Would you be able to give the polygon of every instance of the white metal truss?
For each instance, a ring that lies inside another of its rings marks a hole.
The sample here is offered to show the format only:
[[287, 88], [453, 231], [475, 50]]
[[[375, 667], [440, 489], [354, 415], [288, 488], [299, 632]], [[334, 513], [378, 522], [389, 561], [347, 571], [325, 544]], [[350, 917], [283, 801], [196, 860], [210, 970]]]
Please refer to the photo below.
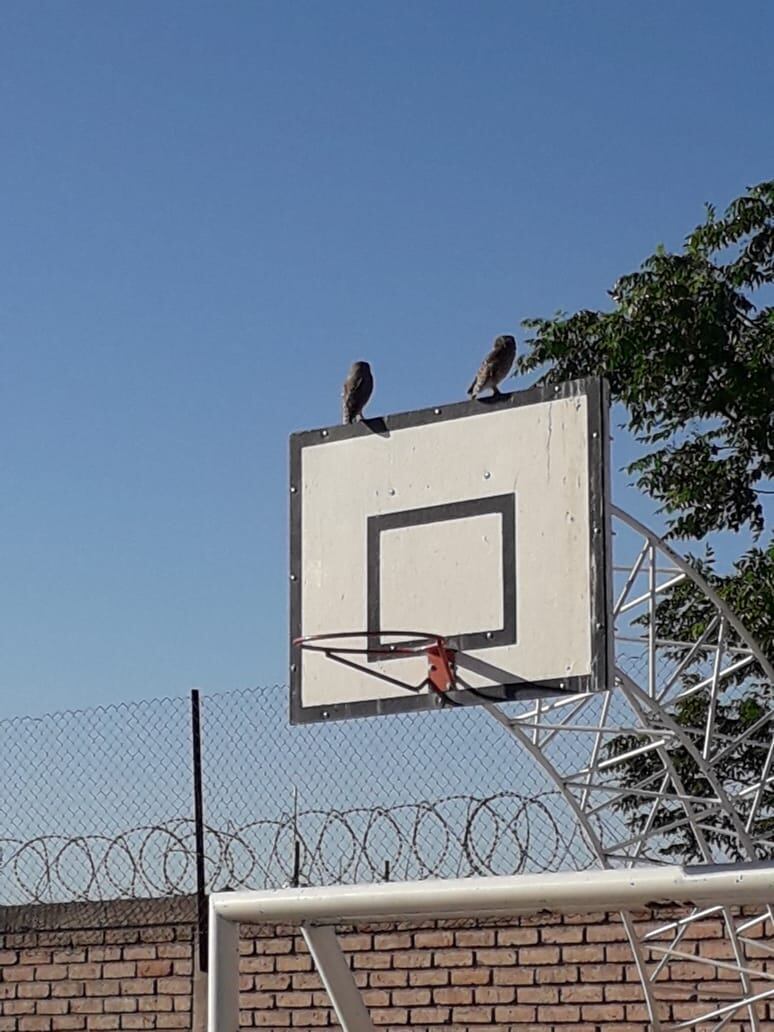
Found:
[[[697, 863], [753, 862], [774, 858], [774, 694], [774, 670], [735, 615], [693, 567], [660, 538], [626, 513], [614, 508], [615, 617], [615, 682], [607, 692], [539, 700], [525, 708], [489, 704], [485, 707], [557, 785], [600, 867], [611, 869], [669, 862], [676, 842]], [[762, 1032], [761, 1005], [774, 998], [774, 975], [762, 973], [758, 957], [774, 938], [774, 909], [770, 898], [753, 908], [718, 904], [709, 909], [697, 906], [684, 918], [645, 928], [624, 910], [622, 916], [640, 978], [653, 1031], [693, 1028], [719, 1032], [732, 1021], [754, 1032]], [[659, 990], [669, 963], [689, 961], [735, 975], [733, 996], [701, 999], [699, 989], [692, 1001], [694, 1016], [681, 1022], [667, 1021]], [[729, 947], [728, 960], [704, 956], [690, 931], [711, 915], [722, 924]], [[686, 630], [680, 641], [660, 636], [659, 605], [666, 604]], [[727, 724], [746, 705], [746, 725], [729, 731]], [[758, 710], [748, 702], [756, 693], [765, 703]], [[737, 781], [736, 770], [744, 771], [745, 782]]]

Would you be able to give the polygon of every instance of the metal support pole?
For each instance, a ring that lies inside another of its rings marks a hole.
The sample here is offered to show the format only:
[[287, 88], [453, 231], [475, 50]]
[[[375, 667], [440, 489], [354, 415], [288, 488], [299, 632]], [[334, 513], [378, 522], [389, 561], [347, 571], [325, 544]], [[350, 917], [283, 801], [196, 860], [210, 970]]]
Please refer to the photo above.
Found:
[[199, 971], [206, 972], [208, 968], [208, 915], [205, 874], [204, 832], [201, 742], [200, 698], [199, 689], [191, 689], [191, 714], [195, 836], [196, 864], [196, 882]]
[[343, 1032], [374, 1032], [368, 1011], [363, 1002], [360, 991], [340, 947], [334, 928], [330, 926], [317, 926], [303, 924], [301, 930], [308, 948], [330, 998]]

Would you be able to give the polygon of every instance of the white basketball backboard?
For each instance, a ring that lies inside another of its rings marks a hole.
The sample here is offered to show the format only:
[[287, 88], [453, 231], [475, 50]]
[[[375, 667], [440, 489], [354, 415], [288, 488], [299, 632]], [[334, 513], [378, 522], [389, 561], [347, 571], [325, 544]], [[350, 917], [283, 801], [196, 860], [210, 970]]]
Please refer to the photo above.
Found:
[[[591, 379], [482, 399], [294, 434], [291, 438], [291, 545], [290, 642], [304, 636], [370, 630], [372, 637], [351, 644], [373, 647], [375, 632], [410, 630], [443, 635], [456, 654], [457, 690], [447, 694], [450, 704], [594, 690], [607, 687], [610, 664], [607, 395], [603, 382]], [[291, 720], [295, 723], [436, 707], [445, 701], [436, 691], [403, 687], [421, 683], [427, 675], [427, 659], [423, 655], [365, 656], [355, 664], [291, 646]]]

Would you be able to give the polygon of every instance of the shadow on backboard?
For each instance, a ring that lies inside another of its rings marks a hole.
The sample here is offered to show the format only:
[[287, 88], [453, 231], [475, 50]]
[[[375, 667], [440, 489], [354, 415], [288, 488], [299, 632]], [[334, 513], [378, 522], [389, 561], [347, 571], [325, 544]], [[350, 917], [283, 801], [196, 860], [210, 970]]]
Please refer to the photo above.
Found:
[[375, 418], [361, 419], [361, 425], [365, 426], [370, 432], [379, 436], [386, 438], [390, 438], [390, 432], [383, 417], [373, 417]]
[[[462, 652], [456, 652], [455, 661], [458, 672], [456, 680], [463, 692], [471, 692], [479, 701], [483, 698], [492, 702], [516, 701], [552, 697], [563, 694], [567, 691], [558, 685], [550, 686], [519, 678], [511, 671], [504, 669]], [[495, 683], [484, 688], [472, 687], [459, 674], [460, 668], [488, 679]]]

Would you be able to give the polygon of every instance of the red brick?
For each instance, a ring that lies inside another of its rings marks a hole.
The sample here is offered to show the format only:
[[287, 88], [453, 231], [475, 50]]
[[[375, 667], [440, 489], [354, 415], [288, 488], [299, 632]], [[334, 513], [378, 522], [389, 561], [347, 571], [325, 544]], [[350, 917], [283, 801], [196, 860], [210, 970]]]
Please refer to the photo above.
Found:
[[240, 1007], [245, 1010], [256, 1009], [268, 1009], [273, 1007], [274, 1003], [274, 995], [270, 993], [240, 993]]
[[328, 1024], [328, 1010], [314, 1009], [312, 1010], [296, 1010], [291, 1012], [291, 1021], [293, 1026], [302, 1028], [323, 1026]]
[[518, 1002], [523, 1003], [551, 1004], [559, 1002], [559, 989], [552, 986], [519, 986], [516, 991]]
[[312, 1004], [312, 992], [291, 991], [276, 994], [276, 1006], [279, 1008], [310, 1008]]
[[135, 977], [137, 965], [133, 962], [124, 962], [119, 961], [115, 962], [108, 962], [103, 965], [103, 976], [106, 978], [130, 978]]
[[131, 977], [135, 975], [140, 978], [146, 978], [165, 977], [170, 975], [172, 970], [172, 964], [171, 960], [155, 960], [141, 961], [136, 964], [136, 972], [132, 971], [122, 977]]
[[538, 1006], [538, 1021], [542, 1023], [549, 1022], [569, 1023], [578, 1021], [580, 1017], [580, 1008], [574, 1005]]
[[172, 1011], [173, 1007], [171, 998], [167, 996], [143, 996], [138, 999], [138, 1009], [140, 1012], [153, 1013], [167, 1011]]
[[[618, 984], [612, 983], [604, 986], [604, 998], [608, 1001], [642, 999], [642, 987], [638, 984]], [[657, 993], [661, 996], [666, 988], [662, 982], [658, 983]]]
[[[273, 957], [247, 957], [240, 960], [239, 966], [241, 971], [249, 973], [260, 972], [273, 972], [277, 965], [277, 959]], [[298, 958], [279, 958], [285, 961], [294, 960]], [[311, 958], [299, 958], [308, 960], [308, 966], [311, 966]]]
[[175, 932], [173, 928], [157, 927], [148, 927], [140, 930], [139, 935], [139, 939], [143, 942], [170, 942], [174, 940], [175, 936]]
[[440, 986], [447, 985], [449, 981], [450, 975], [449, 971], [444, 969], [422, 969], [408, 972], [409, 984], [413, 986]]
[[122, 958], [122, 952], [120, 947], [116, 946], [96, 946], [88, 948], [88, 961], [96, 963], [109, 962], [119, 962]]
[[435, 965], [443, 967], [457, 967], [472, 966], [474, 957], [473, 952], [469, 950], [457, 949], [449, 949], [435, 952], [433, 958]]
[[367, 1008], [378, 1007], [385, 1007], [389, 1006], [391, 1001], [389, 992], [382, 989], [368, 989], [360, 991], [363, 1002]]
[[415, 933], [414, 938], [414, 944], [416, 948], [431, 948], [436, 949], [452, 947], [455, 941], [455, 936], [453, 932], [449, 930], [427, 930]]
[[[312, 969], [312, 959], [307, 953], [306, 955], [284, 956], [278, 956], [273, 960], [277, 971], [306, 971]], [[354, 955], [356, 961], [361, 957], [359, 953]], [[362, 956], [370, 956], [368, 953]]]
[[92, 980], [99, 979], [102, 974], [102, 969], [100, 964], [86, 963], [68, 964], [66, 975], [71, 980]]
[[[268, 990], [274, 988], [286, 989], [291, 987], [294, 989], [321, 989], [322, 983], [319, 974], [315, 971], [311, 972], [297, 972], [290, 975], [260, 976], [256, 978], [256, 989]], [[290, 985], [280, 985], [264, 984], [264, 979], [272, 979], [274, 978], [279, 979], [290, 978]]]
[[473, 1004], [473, 989], [464, 987], [451, 987], [436, 990], [433, 995], [433, 1002], [440, 1004], [457, 1005], [461, 1006]]
[[286, 991], [291, 987], [292, 981], [292, 976], [287, 972], [282, 974], [260, 974], [255, 977], [254, 981], [255, 989], [261, 991], [269, 991], [273, 990]]
[[603, 986], [599, 985], [588, 985], [579, 984], [575, 985], [566, 985], [561, 987], [559, 991], [562, 1002], [584, 1003], [585, 1002], [601, 1002], [603, 998]]
[[577, 966], [569, 964], [564, 965], [541, 967], [536, 970], [536, 979], [539, 984], [558, 984], [572, 982], [577, 982], [579, 975], [579, 970]]
[[18, 988], [17, 996], [21, 999], [36, 999], [41, 1000], [49, 997], [51, 990], [50, 985], [46, 982], [35, 982], [29, 983], [25, 982], [21, 982], [16, 984], [13, 988]]
[[71, 1013], [85, 1014], [96, 1014], [104, 1012], [104, 1003], [102, 999], [98, 998], [77, 998], [70, 1001], [70, 1009]]
[[25, 962], [29, 964], [38, 965], [43, 965], [50, 964], [52, 959], [52, 951], [49, 949], [29, 949], [25, 951]]
[[493, 947], [496, 940], [496, 934], [494, 929], [483, 929], [481, 930], [468, 930], [456, 932], [455, 941], [456, 946], [461, 947]]
[[[492, 979], [491, 971], [474, 968], [471, 969], [451, 970], [451, 983], [454, 985], [487, 985]], [[502, 972], [498, 970], [496, 974], [501, 974]]]
[[520, 964], [529, 965], [556, 964], [560, 961], [560, 951], [558, 947], [554, 946], [536, 946], [534, 947], [527, 947], [519, 950], [518, 959]]
[[279, 1027], [290, 1027], [290, 1013], [272, 1012], [258, 1012], [247, 1017], [245, 1021], [240, 1021], [240, 1026], [245, 1026], [251, 1017], [255, 1026], [275, 1029]]
[[623, 1019], [625, 1014], [623, 1006], [616, 1004], [584, 1004], [581, 1009], [583, 1019], [594, 1022], [604, 1022], [619, 1021]]
[[105, 940], [105, 932], [91, 931], [93, 932], [72, 932], [72, 943], [76, 946], [101, 946]]
[[495, 1008], [495, 1020], [501, 1022], [534, 1022], [536, 1014], [536, 1008], [527, 1006], [499, 1006]]
[[442, 1025], [446, 1026], [448, 1024], [449, 1012], [448, 1008], [432, 1007], [426, 1007], [411, 1010], [409, 1019], [412, 1027], [416, 1027], [429, 1024]]
[[31, 1015], [35, 1013], [35, 1002], [32, 1000], [17, 1000], [8, 1000], [3, 1007], [5, 1015]]
[[87, 953], [85, 949], [80, 950], [69, 948], [54, 951], [52, 957], [52, 962], [58, 964], [82, 963], [86, 961]]
[[583, 968], [583, 982], [610, 982], [621, 981], [623, 970], [620, 965], [606, 964], [598, 965], [585, 965]]
[[43, 1015], [63, 1015], [68, 1013], [68, 1005], [67, 1000], [59, 999], [42, 999], [38, 1001], [36, 1008], [38, 1014]]
[[120, 994], [125, 996], [134, 995], [138, 996], [152, 994], [154, 991], [154, 980], [151, 978], [136, 978], [134, 979], [126, 979], [121, 982]]
[[533, 928], [515, 928], [511, 929], [500, 929], [497, 933], [497, 939], [498, 945], [505, 946], [517, 946], [534, 944], [538, 942], [539, 934], [537, 929]]
[[596, 942], [604, 942], [627, 941], [627, 934], [624, 928], [621, 924], [607, 924], [603, 925], [592, 925], [587, 928], [586, 933], [586, 940], [591, 943]]
[[399, 1007], [375, 1007], [370, 1013], [370, 1019], [376, 1025], [405, 1025], [409, 1020], [409, 1010], [403, 1010]]
[[533, 984], [534, 980], [534, 973], [531, 968], [519, 967], [511, 968], [497, 968], [492, 971], [494, 983], [500, 985], [526, 985]]
[[24, 964], [3, 968], [3, 979], [8, 982], [13, 981], [34, 981], [35, 969], [33, 966]]
[[276, 938], [274, 939], [256, 940], [255, 947], [255, 952], [260, 955], [287, 954], [292, 952], [294, 944], [292, 938]]
[[156, 947], [156, 955], [161, 959], [176, 959], [191, 957], [191, 950], [190, 946], [175, 944], [161, 944]]
[[19, 1025], [19, 1032], [50, 1032], [52, 1025], [52, 1018], [48, 1016], [27, 1016], [20, 1018]]
[[374, 948], [377, 950], [411, 949], [412, 945], [412, 937], [409, 933], [391, 934], [379, 934], [374, 936]]
[[674, 961], [669, 967], [669, 976], [672, 981], [689, 981], [714, 979], [716, 977], [714, 969], [709, 965], [684, 961]]
[[113, 996], [119, 994], [121, 987], [121, 982], [116, 979], [98, 979], [84, 982], [85, 992], [87, 996]]
[[156, 955], [156, 947], [145, 945], [128, 945], [123, 950], [123, 959], [128, 961], [149, 960], [155, 959]]
[[170, 977], [157, 980], [157, 992], [161, 994], [182, 995], [190, 993], [191, 989], [191, 983], [190, 979]]
[[81, 997], [84, 992], [84, 983], [75, 981], [56, 982], [52, 987], [52, 995], [55, 997]]
[[59, 964], [49, 964], [38, 965], [35, 970], [35, 976], [36, 980], [44, 980], [49, 981], [66, 979], [68, 975], [68, 966]]
[[567, 927], [563, 926], [550, 926], [541, 930], [540, 935], [541, 942], [549, 944], [559, 944], [570, 943], [575, 944], [583, 942], [584, 929], [580, 927], [576, 926]]
[[352, 952], [370, 950], [372, 947], [372, 936], [365, 934], [354, 934], [340, 935], [338, 939], [341, 949], [347, 952]]
[[128, 997], [110, 997], [104, 999], [104, 1009], [105, 1013], [131, 1013], [136, 1012], [138, 1008], [137, 999]]
[[[369, 975], [368, 981], [370, 986], [377, 987], [402, 987], [407, 985], [410, 975], [406, 970], [401, 970], [397, 971], [375, 971]], [[412, 972], [411, 975], [417, 974]]]
[[391, 954], [393, 968], [427, 968], [432, 966], [432, 954], [428, 951], [396, 951]]
[[499, 948], [497, 949], [483, 949], [477, 950], [476, 955], [477, 963], [487, 967], [510, 966], [516, 965], [517, 957], [517, 952], [511, 949]]
[[515, 987], [502, 986], [498, 987], [483, 986], [475, 988], [474, 995], [474, 999], [477, 1004], [509, 1004], [514, 1002], [516, 994]]
[[483, 1006], [474, 1006], [472, 1007], [455, 1007], [452, 1012], [452, 1017], [454, 1021], [471, 1024], [486, 1024], [491, 1022], [492, 1018], [492, 1008]]

